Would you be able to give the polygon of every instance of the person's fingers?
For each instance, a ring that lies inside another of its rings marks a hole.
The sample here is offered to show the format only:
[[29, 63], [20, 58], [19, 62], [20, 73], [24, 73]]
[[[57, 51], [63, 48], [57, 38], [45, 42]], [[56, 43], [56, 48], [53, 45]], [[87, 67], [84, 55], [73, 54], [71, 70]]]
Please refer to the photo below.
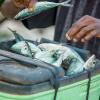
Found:
[[67, 39], [69, 40], [73, 40], [77, 42], [77, 41], [81, 40], [83, 42], [88, 41], [93, 37], [95, 36], [96, 37], [100, 38], [100, 20], [97, 19], [90, 16], [85, 16], [82, 18], [73, 25], [66, 34]]
[[70, 36], [71, 30], [73, 28], [70, 28], [66, 34], [66, 38], [69, 40], [72, 40]]
[[28, 8], [31, 1], [32, 0], [23, 0], [23, 3], [24, 7]]
[[100, 38], [100, 33], [95, 36], [98, 38]]
[[19, 8], [25, 7], [23, 5], [23, 0], [12, 0], [15, 6]]
[[[81, 19], [77, 21], [78, 23], [84, 20], [85, 18], [86, 17], [82, 17]], [[67, 33], [67, 37], [68, 35], [71, 31], [71, 27]], [[73, 24], [72, 27], [76, 25], [74, 24]]]
[[28, 7], [29, 10], [32, 11], [34, 6], [35, 6], [36, 0], [31, 0]]
[[80, 40], [89, 32], [96, 29], [96, 25], [95, 24], [91, 24], [93, 25], [90, 25], [86, 27], [82, 28], [80, 32], [75, 35], [77, 36], [74, 36], [77, 41]]
[[67, 32], [67, 36], [71, 37], [69, 38], [72, 39], [80, 30], [81, 29], [84, 27], [85, 27], [91, 23], [87, 21], [89, 20], [86, 20], [87, 16], [86, 16], [82, 18], [74, 24], [73, 24], [72, 28], [69, 28], [71, 29]]
[[87, 24], [80, 22], [81, 23], [74, 24], [74, 27], [73, 25], [71, 29], [70, 27], [70, 29], [67, 33], [68, 36], [67, 37], [69, 36], [71, 40], [72, 40], [75, 35], [80, 32], [81, 29], [87, 25]]
[[21, 8], [28, 7], [31, 0], [13, 0], [14, 3], [16, 7]]
[[[75, 36], [77, 34], [81, 31], [81, 29], [93, 23], [95, 21], [92, 21], [92, 17], [90, 17], [86, 15], [87, 16], [85, 16], [75, 23], [72, 27], [73, 28], [69, 28], [71, 29], [66, 33], [66, 36], [68, 40], [72, 40]], [[82, 30], [84, 31], [86, 30]], [[85, 32], [81, 32], [83, 33]]]
[[79, 32], [82, 27], [84, 27], [84, 25], [80, 23], [76, 23], [78, 24], [74, 24], [67, 33], [67, 34], [70, 38], [72, 41], [73, 36]]
[[96, 36], [97, 32], [98, 31], [94, 30], [89, 33], [87, 34], [89, 35], [87, 35], [80, 41], [85, 42], [86, 42], [90, 40], [92, 38]]

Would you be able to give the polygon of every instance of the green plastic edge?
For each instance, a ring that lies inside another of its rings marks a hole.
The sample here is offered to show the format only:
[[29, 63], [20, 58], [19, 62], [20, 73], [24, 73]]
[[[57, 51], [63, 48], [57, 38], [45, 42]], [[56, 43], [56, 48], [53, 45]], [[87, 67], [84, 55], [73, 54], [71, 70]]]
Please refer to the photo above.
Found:
[[[14, 95], [0, 92], [0, 97], [6, 98], [8, 100], [8, 99], [11, 100], [34, 100], [31, 98], [35, 98], [40, 97], [44, 95], [52, 94], [53, 93], [54, 95], [54, 90], [48, 90], [50, 91], [41, 92], [36, 94], [30, 95]], [[59, 92], [60, 91], [71, 88], [76, 87], [80, 85], [88, 82], [88, 79], [84, 80], [79, 82], [77, 82], [73, 84], [62, 87], [59, 88]], [[97, 79], [98, 81], [98, 78], [100, 82], [100, 74], [98, 75], [97, 75], [93, 77], [92, 78], [93, 81]], [[99, 86], [98, 88], [100, 88]]]

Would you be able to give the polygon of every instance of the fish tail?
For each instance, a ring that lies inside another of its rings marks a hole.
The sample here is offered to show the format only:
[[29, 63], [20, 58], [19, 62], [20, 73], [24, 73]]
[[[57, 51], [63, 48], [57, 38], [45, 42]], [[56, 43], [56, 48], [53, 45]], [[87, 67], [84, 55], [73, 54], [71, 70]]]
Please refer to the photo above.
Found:
[[59, 4], [61, 4], [61, 6], [72, 7], [73, 7], [73, 5], [69, 3], [73, 0], [68, 0]]
[[14, 30], [13, 30], [9, 28], [8, 28], [13, 34], [15, 37], [16, 42], [25, 41], [26, 44], [28, 48], [29, 54], [30, 52], [30, 57], [32, 57], [32, 52], [30, 47], [27, 41], [20, 35]]
[[24, 38], [20, 35], [17, 33], [15, 32], [17, 31], [10, 29], [12, 28], [8, 28], [13, 34], [15, 38], [16, 42], [23, 41], [24, 41]]

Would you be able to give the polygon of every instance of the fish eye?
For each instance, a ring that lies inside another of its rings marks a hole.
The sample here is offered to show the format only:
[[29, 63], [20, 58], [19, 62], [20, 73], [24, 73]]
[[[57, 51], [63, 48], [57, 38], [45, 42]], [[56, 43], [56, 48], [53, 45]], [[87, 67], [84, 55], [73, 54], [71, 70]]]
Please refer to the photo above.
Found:
[[27, 46], [24, 46], [23, 50], [24, 48], [24, 50], [28, 50]]
[[24, 49], [27, 50], [26, 46]]
[[93, 63], [94, 64], [96, 64], [95, 60]]

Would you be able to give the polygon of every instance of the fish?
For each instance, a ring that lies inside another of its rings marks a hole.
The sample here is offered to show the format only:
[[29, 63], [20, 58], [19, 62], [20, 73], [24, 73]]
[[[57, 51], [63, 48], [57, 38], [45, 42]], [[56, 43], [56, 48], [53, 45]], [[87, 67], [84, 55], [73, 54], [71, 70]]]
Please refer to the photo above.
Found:
[[86, 68], [87, 70], [95, 67], [97, 60], [96, 61], [96, 56], [94, 54], [85, 62], [84, 66], [85, 70]]
[[14, 34], [15, 38], [15, 44], [11, 46], [11, 50], [15, 52], [29, 57], [33, 58], [36, 52], [40, 52], [41, 50], [34, 44], [25, 40], [24, 38], [15, 31], [11, 30], [13, 29], [7, 28]]
[[43, 2], [41, 1], [42, 2], [37, 2], [33, 8], [32, 7], [31, 12], [28, 8], [24, 9], [17, 14], [14, 18], [14, 19], [19, 20], [23, 20], [36, 15], [41, 13], [42, 12], [50, 9], [58, 6], [72, 7], [74, 6], [72, 4], [68, 4], [72, 1], [71, 0], [67, 0], [67, 1], [61, 3], [57, 3], [44, 1]]
[[55, 50], [57, 51], [50, 51], [52, 52], [48, 51], [43, 51], [36, 53], [35, 58], [41, 60], [45, 62], [53, 65], [59, 67], [61, 65], [62, 61], [61, 62], [62, 56], [61, 54], [63, 53], [59, 50]]
[[[96, 58], [93, 54], [87, 61], [84, 61], [82, 57], [73, 49], [67, 46], [63, 46], [60, 44], [45, 43], [41, 43], [43, 44], [38, 45], [41, 50], [48, 52], [60, 51], [60, 53], [57, 59], [52, 63], [48, 61], [50, 63], [59, 67], [63, 67], [66, 71], [67, 75], [70, 75], [82, 72], [82, 71], [92, 68], [94, 68], [96, 63]], [[43, 56], [41, 52], [38, 57], [37, 55], [36, 58], [41, 59], [39, 60], [47, 61], [44, 59], [46, 59], [45, 55], [43, 60], [42, 58]], [[51, 55], [50, 57], [52, 57]]]

